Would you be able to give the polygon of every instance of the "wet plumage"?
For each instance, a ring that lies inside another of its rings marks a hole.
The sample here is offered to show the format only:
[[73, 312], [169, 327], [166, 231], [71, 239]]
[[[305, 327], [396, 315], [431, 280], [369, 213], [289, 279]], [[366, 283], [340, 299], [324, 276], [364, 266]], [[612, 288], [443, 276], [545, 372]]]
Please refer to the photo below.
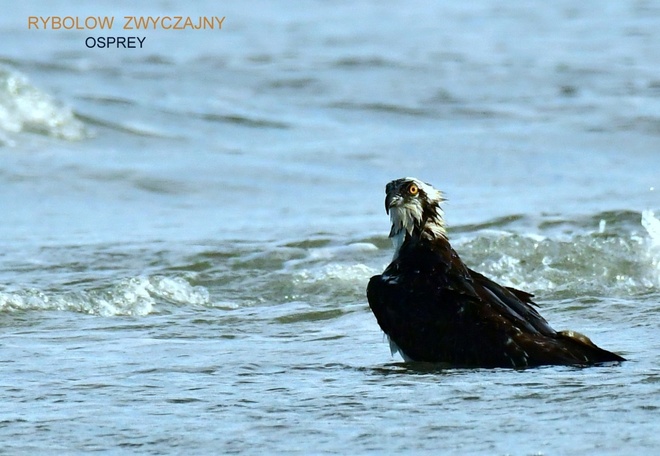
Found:
[[513, 367], [518, 368], [550, 364], [573, 364], [584, 365], [625, 360], [620, 356], [597, 347], [587, 337], [572, 331], [555, 331], [535, 309], [531, 294], [500, 285], [467, 267], [449, 244], [440, 205], [444, 200], [440, 191], [414, 178], [404, 178], [387, 183], [385, 205], [392, 224], [390, 233], [395, 249], [393, 260], [383, 273], [371, 278], [367, 290], [369, 304], [382, 330], [387, 334], [393, 351], [399, 351], [405, 360], [445, 363], [454, 366], [499, 367]]

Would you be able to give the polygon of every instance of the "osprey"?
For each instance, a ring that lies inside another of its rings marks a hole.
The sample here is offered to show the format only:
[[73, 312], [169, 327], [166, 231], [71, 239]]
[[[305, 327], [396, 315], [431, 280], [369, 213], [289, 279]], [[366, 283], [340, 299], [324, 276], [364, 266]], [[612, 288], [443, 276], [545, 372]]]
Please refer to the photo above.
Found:
[[520, 368], [542, 365], [588, 365], [606, 362], [625, 361], [622, 357], [598, 347], [588, 337], [573, 331], [555, 331], [533, 306], [532, 294], [509, 287], [502, 286], [466, 266], [449, 243], [440, 205], [444, 200], [442, 193], [430, 185], [413, 178], [402, 178], [388, 183], [386, 189], [385, 208], [391, 219], [390, 237], [395, 249], [393, 260], [383, 273], [371, 278], [367, 290], [369, 305], [381, 328], [388, 337], [393, 354], [398, 351], [406, 361], [436, 362], [461, 367], [507, 367]]

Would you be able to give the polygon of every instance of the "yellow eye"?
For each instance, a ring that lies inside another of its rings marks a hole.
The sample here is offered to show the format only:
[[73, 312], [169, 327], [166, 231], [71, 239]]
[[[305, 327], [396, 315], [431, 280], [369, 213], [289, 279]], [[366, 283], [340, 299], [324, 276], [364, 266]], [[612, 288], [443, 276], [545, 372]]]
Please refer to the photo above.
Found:
[[417, 185], [413, 183], [408, 187], [408, 193], [413, 196], [417, 195], [419, 191], [419, 189]]

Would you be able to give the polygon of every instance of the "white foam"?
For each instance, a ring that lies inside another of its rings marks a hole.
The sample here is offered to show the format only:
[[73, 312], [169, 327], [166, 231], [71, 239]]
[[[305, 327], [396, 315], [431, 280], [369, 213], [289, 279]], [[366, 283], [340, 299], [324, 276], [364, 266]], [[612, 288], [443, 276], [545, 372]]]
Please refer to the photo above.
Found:
[[[79, 140], [86, 136], [84, 125], [74, 115], [71, 109], [58, 102], [51, 96], [32, 86], [26, 76], [16, 71], [0, 65], [0, 132], [16, 133], [27, 131], [43, 134], [69, 140]], [[10, 145], [14, 143], [5, 134], [0, 137], [5, 143]]]
[[348, 255], [359, 252], [366, 252], [379, 250], [373, 243], [361, 243], [354, 243], [343, 246], [339, 246], [325, 247], [313, 249], [309, 252], [309, 259], [329, 259], [341, 256]]
[[594, 295], [611, 295], [643, 292], [660, 285], [660, 250], [658, 241], [660, 237], [660, 221], [649, 212], [643, 215], [643, 222], [650, 236], [637, 236], [633, 233], [611, 231], [611, 236], [603, 236], [595, 232], [576, 234], [540, 240], [536, 237], [518, 234], [499, 236], [490, 234], [463, 241], [457, 250], [468, 266], [502, 284], [534, 293], [541, 298], [550, 294], [555, 296]]
[[660, 246], [660, 220], [655, 217], [653, 210], [646, 210], [642, 212], [641, 223], [648, 233], [651, 239], [652, 246], [656, 247]]
[[316, 280], [331, 280], [354, 281], [362, 282], [372, 276], [376, 271], [369, 267], [363, 264], [344, 265], [336, 264], [329, 264], [321, 269], [316, 275]]
[[0, 312], [24, 311], [33, 310], [62, 310], [109, 317], [122, 315], [139, 316], [144, 316], [154, 312], [157, 308], [159, 302], [165, 301], [178, 305], [206, 305], [209, 301], [209, 293], [205, 288], [191, 285], [182, 278], [157, 277], [137, 277], [122, 280], [112, 286], [105, 289], [62, 293], [47, 294], [38, 290], [22, 290], [8, 293], [0, 291]]
[[655, 269], [656, 274], [655, 279], [656, 285], [660, 286], [660, 220], [656, 218], [653, 211], [649, 210], [642, 211], [641, 223], [648, 233], [650, 238], [649, 260]]
[[177, 304], [206, 305], [209, 301], [209, 293], [204, 287], [192, 286], [182, 278], [178, 277], [174, 278], [166, 277], [155, 277], [149, 280], [147, 291], [151, 294]]

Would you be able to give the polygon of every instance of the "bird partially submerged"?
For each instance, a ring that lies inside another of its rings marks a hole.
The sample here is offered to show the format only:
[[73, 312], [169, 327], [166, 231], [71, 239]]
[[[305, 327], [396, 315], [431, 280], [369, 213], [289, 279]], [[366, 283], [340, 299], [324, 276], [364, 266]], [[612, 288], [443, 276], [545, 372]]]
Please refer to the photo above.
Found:
[[587, 365], [625, 360], [621, 357], [598, 347], [585, 336], [573, 331], [555, 331], [533, 306], [532, 294], [500, 285], [467, 267], [449, 244], [440, 204], [444, 199], [441, 193], [430, 185], [413, 178], [402, 178], [388, 183], [386, 187], [385, 209], [390, 216], [392, 227], [389, 235], [394, 245], [394, 259], [382, 274], [371, 278], [367, 290], [369, 304], [381, 328], [388, 336], [393, 353], [397, 351], [408, 361], [436, 362], [465, 367], [510, 367], [519, 368], [542, 365]]

